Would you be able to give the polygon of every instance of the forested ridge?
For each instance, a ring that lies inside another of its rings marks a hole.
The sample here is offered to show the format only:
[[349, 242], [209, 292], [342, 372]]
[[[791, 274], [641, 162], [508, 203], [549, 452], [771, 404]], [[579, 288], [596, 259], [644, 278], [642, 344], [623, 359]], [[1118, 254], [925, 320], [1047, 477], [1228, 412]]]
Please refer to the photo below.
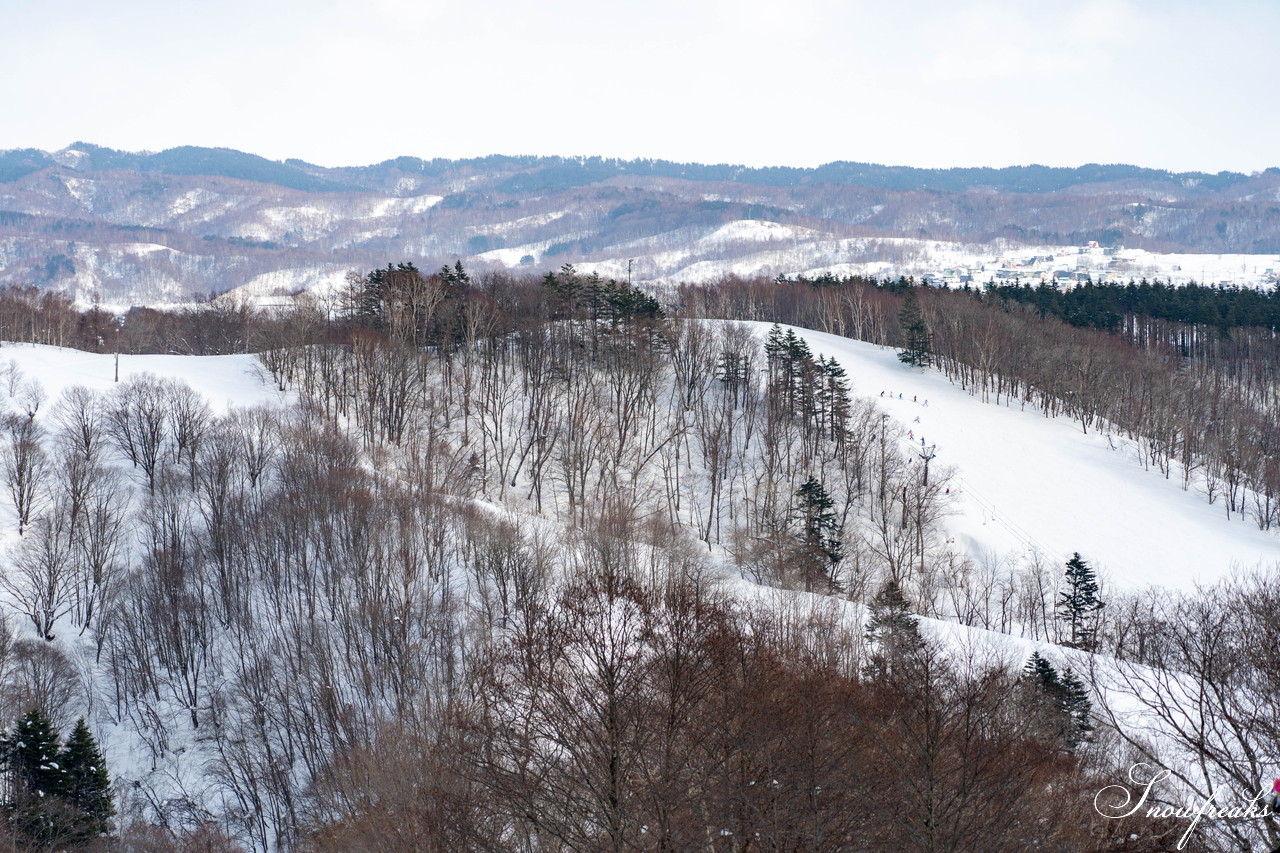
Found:
[[188, 146], [153, 153], [117, 151], [81, 142], [57, 152], [1, 151], [0, 286], [37, 285], [116, 306], [174, 304], [243, 288], [259, 297], [286, 298], [295, 291], [331, 287], [351, 268], [366, 270], [390, 260], [416, 258], [429, 268], [460, 257], [475, 271], [551, 272], [566, 262], [621, 278], [623, 269], [652, 282], [710, 281], [731, 271], [755, 270], [764, 275], [828, 269], [921, 275], [945, 267], [986, 267], [1033, 256], [1059, 259], [1045, 273], [1063, 272], [1064, 256], [1093, 242], [1116, 250], [1093, 261], [1078, 255], [1067, 266], [1088, 260], [1095, 276], [1161, 273], [1186, 278], [1179, 265], [1145, 253], [1246, 254], [1200, 271], [1217, 281], [1266, 282], [1280, 244], [1280, 169], [1252, 173], [1179, 173], [1120, 165], [951, 169], [921, 169], [839, 161], [814, 168], [759, 168], [590, 157], [491, 156], [464, 160], [397, 158], [369, 166], [326, 168], [296, 160], [279, 162], [234, 150]]
[[[502, 188], [521, 191], [543, 191], [571, 188], [625, 175], [784, 186], [818, 183], [849, 184], [890, 189], [965, 191], [976, 187], [1027, 193], [1049, 192], [1091, 184], [1142, 180], [1181, 189], [1197, 187], [1220, 191], [1251, 177], [1239, 172], [1173, 172], [1120, 164], [1089, 164], [1075, 168], [1034, 165], [993, 168], [930, 169], [839, 161], [812, 168], [776, 167], [752, 168], [730, 164], [681, 163], [662, 160], [589, 157], [492, 156], [457, 160], [401, 157], [368, 166], [324, 168], [296, 159], [275, 161], [233, 149], [183, 146], [152, 153], [126, 152], [77, 141], [68, 148], [79, 153], [78, 170], [134, 170], [146, 173], [219, 176], [265, 182], [307, 191], [349, 191], [378, 183], [379, 173], [388, 170], [437, 176], [452, 172], [502, 170], [515, 173]], [[37, 149], [0, 150], [0, 182], [9, 182], [59, 163], [57, 158]]]
[[[0, 292], [0, 337], [111, 352], [258, 353], [264, 373], [296, 403], [215, 413], [183, 383], [143, 376], [102, 394], [79, 388], [51, 402], [14, 368], [5, 373], [4, 477], [21, 536], [6, 559], [0, 705], [8, 724], [37, 707], [65, 730], [83, 710], [129, 737], [144, 760], [119, 792], [112, 836], [50, 842], [131, 850], [1168, 850], [1187, 827], [1171, 818], [1102, 819], [1092, 798], [1141, 759], [1180, 771], [1164, 802], [1222, 787], [1248, 797], [1279, 758], [1277, 650], [1250, 640], [1276, 634], [1280, 594], [1273, 576], [1245, 576], [1193, 599], [1164, 593], [1098, 596], [1085, 561], [1039, 555], [994, 572], [940, 536], [952, 471], [905, 459], [899, 426], [850, 388], [842, 367], [778, 325], [761, 340], [732, 319], [794, 324], [901, 348], [994, 405], [1029, 406], [1137, 440], [1148, 464], [1264, 528], [1277, 524], [1275, 331], [1239, 320], [1210, 327], [1126, 310], [1118, 332], [1075, 327], [999, 291], [951, 292], [901, 282], [734, 280], [658, 293], [565, 268], [540, 278], [474, 277], [459, 263], [430, 274], [404, 262], [349, 276], [346, 291], [269, 313], [225, 301], [189, 313], [76, 311], [64, 298], [30, 289]], [[1108, 655], [1119, 667], [1101, 673], [1037, 655], [1024, 669], [944, 647], [917, 628], [920, 615]], [[1088, 700], [1086, 684], [1105, 680], [1176, 730], [1163, 742], [1145, 740]], [[1206, 821], [1186, 850], [1280, 841], [1278, 822]], [[9, 823], [20, 843], [35, 844], [29, 824]], [[864, 606], [865, 619], [851, 619], [842, 602]]]

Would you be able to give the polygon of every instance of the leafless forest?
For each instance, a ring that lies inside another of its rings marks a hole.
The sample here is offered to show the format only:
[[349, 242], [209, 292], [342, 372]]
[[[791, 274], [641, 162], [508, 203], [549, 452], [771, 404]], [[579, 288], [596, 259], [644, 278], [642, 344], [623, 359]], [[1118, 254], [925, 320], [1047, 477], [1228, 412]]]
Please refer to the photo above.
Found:
[[[185, 384], [155, 377], [123, 381], [107, 395], [76, 388], [53, 401], [15, 368], [0, 372], [9, 412], [0, 437], [0, 473], [22, 537], [2, 560], [7, 619], [0, 623], [0, 708], [6, 723], [37, 706], [64, 730], [81, 714], [135, 742], [140, 767], [116, 768], [116, 832], [83, 847], [133, 851], [890, 851], [1173, 850], [1188, 822], [1171, 818], [1103, 819], [1092, 803], [1140, 760], [1172, 770], [1160, 803], [1221, 794], [1222, 802], [1250, 799], [1280, 764], [1280, 650], [1280, 584], [1274, 574], [1245, 576], [1196, 595], [1113, 594], [1087, 638], [1063, 625], [1061, 564], [1055, 556], [977, 563], [940, 536], [952, 471], [905, 463], [894, 424], [869, 400], [852, 395], [842, 370], [778, 327], [763, 340], [727, 319], [781, 322], [904, 347], [903, 298], [918, 300], [932, 361], [992, 405], [1023, 406], [1137, 439], [1150, 466], [1264, 529], [1278, 525], [1276, 337], [1269, 330], [1232, 328], [1186, 358], [1173, 345], [1188, 332], [1132, 317], [1133, 335], [1081, 330], [969, 294], [855, 280], [826, 285], [735, 279], [654, 296], [566, 268], [539, 280], [497, 275], [474, 281], [459, 265], [428, 276], [407, 264], [350, 276], [347, 293], [268, 313], [216, 302], [207, 311], [110, 316], [31, 289], [0, 292], [0, 337], [97, 351], [258, 352], [264, 376], [296, 402], [217, 415]], [[1074, 674], [1159, 722], [1159, 738], [1098, 700], [1082, 712], [1016, 664], [929, 640], [916, 615], [1094, 651], [1107, 663]], [[1184, 848], [1249, 850], [1280, 841], [1280, 820], [1205, 820]]]

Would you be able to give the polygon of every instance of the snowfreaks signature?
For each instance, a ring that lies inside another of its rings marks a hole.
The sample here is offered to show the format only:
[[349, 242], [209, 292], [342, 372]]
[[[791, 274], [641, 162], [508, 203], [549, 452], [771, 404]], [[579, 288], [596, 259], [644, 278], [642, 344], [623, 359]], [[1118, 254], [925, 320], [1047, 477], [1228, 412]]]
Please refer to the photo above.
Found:
[[[1275, 797], [1280, 788], [1280, 780], [1276, 781], [1276, 789], [1269, 793], [1264, 790], [1242, 805], [1220, 806], [1214, 803], [1216, 792], [1197, 806], [1149, 805], [1144, 812], [1145, 816], [1153, 818], [1177, 818], [1190, 820], [1189, 826], [1178, 841], [1177, 849], [1182, 850], [1199, 822], [1204, 819], [1247, 819], [1268, 817], [1274, 815]], [[1128, 772], [1130, 783], [1141, 788], [1141, 795], [1131, 804], [1133, 798], [1129, 788], [1122, 785], [1111, 785], [1100, 790], [1094, 797], [1094, 808], [1104, 818], [1119, 819], [1135, 815], [1148, 800], [1155, 784], [1170, 777], [1171, 772], [1165, 768], [1156, 772], [1146, 781], [1140, 780], [1137, 770], [1151, 766], [1144, 762], [1132, 765]], [[1113, 804], [1100, 803], [1110, 790], [1117, 792], [1123, 799]]]

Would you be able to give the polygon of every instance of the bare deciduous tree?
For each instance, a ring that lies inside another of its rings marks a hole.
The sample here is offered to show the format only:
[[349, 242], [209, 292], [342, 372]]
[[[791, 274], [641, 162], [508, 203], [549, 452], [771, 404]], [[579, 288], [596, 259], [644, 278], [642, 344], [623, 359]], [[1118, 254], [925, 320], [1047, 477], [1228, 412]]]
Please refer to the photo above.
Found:
[[55, 625], [60, 618], [69, 614], [74, 606], [74, 583], [71, 548], [67, 528], [69, 521], [65, 512], [56, 507], [52, 512], [36, 519], [32, 527], [32, 535], [22, 543], [14, 560], [12, 570], [0, 576], [0, 585], [12, 596], [18, 610], [32, 621], [40, 637], [46, 640], [53, 640]]
[[42, 431], [33, 419], [11, 414], [4, 421], [5, 435], [3, 444], [0, 448], [0, 460], [6, 485], [16, 510], [19, 534], [24, 533], [34, 514], [45, 500], [45, 489], [49, 473], [48, 459], [41, 445]]

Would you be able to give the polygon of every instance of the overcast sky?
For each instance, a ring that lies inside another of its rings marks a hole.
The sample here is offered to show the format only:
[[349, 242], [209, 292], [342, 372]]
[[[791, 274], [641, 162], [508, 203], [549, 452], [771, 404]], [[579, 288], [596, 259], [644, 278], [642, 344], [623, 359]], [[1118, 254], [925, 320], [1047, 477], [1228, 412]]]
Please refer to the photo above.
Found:
[[305, 0], [0, 0], [0, 148], [59, 149], [78, 139], [127, 150], [157, 150], [178, 145], [227, 146], [277, 159], [296, 157], [327, 166], [371, 164], [394, 156], [467, 157], [498, 153], [649, 157], [686, 161], [805, 166], [843, 160], [932, 167], [1120, 162], [1177, 170], [1254, 171], [1279, 164], [1280, 2], [1269, 0], [648, 0]]

